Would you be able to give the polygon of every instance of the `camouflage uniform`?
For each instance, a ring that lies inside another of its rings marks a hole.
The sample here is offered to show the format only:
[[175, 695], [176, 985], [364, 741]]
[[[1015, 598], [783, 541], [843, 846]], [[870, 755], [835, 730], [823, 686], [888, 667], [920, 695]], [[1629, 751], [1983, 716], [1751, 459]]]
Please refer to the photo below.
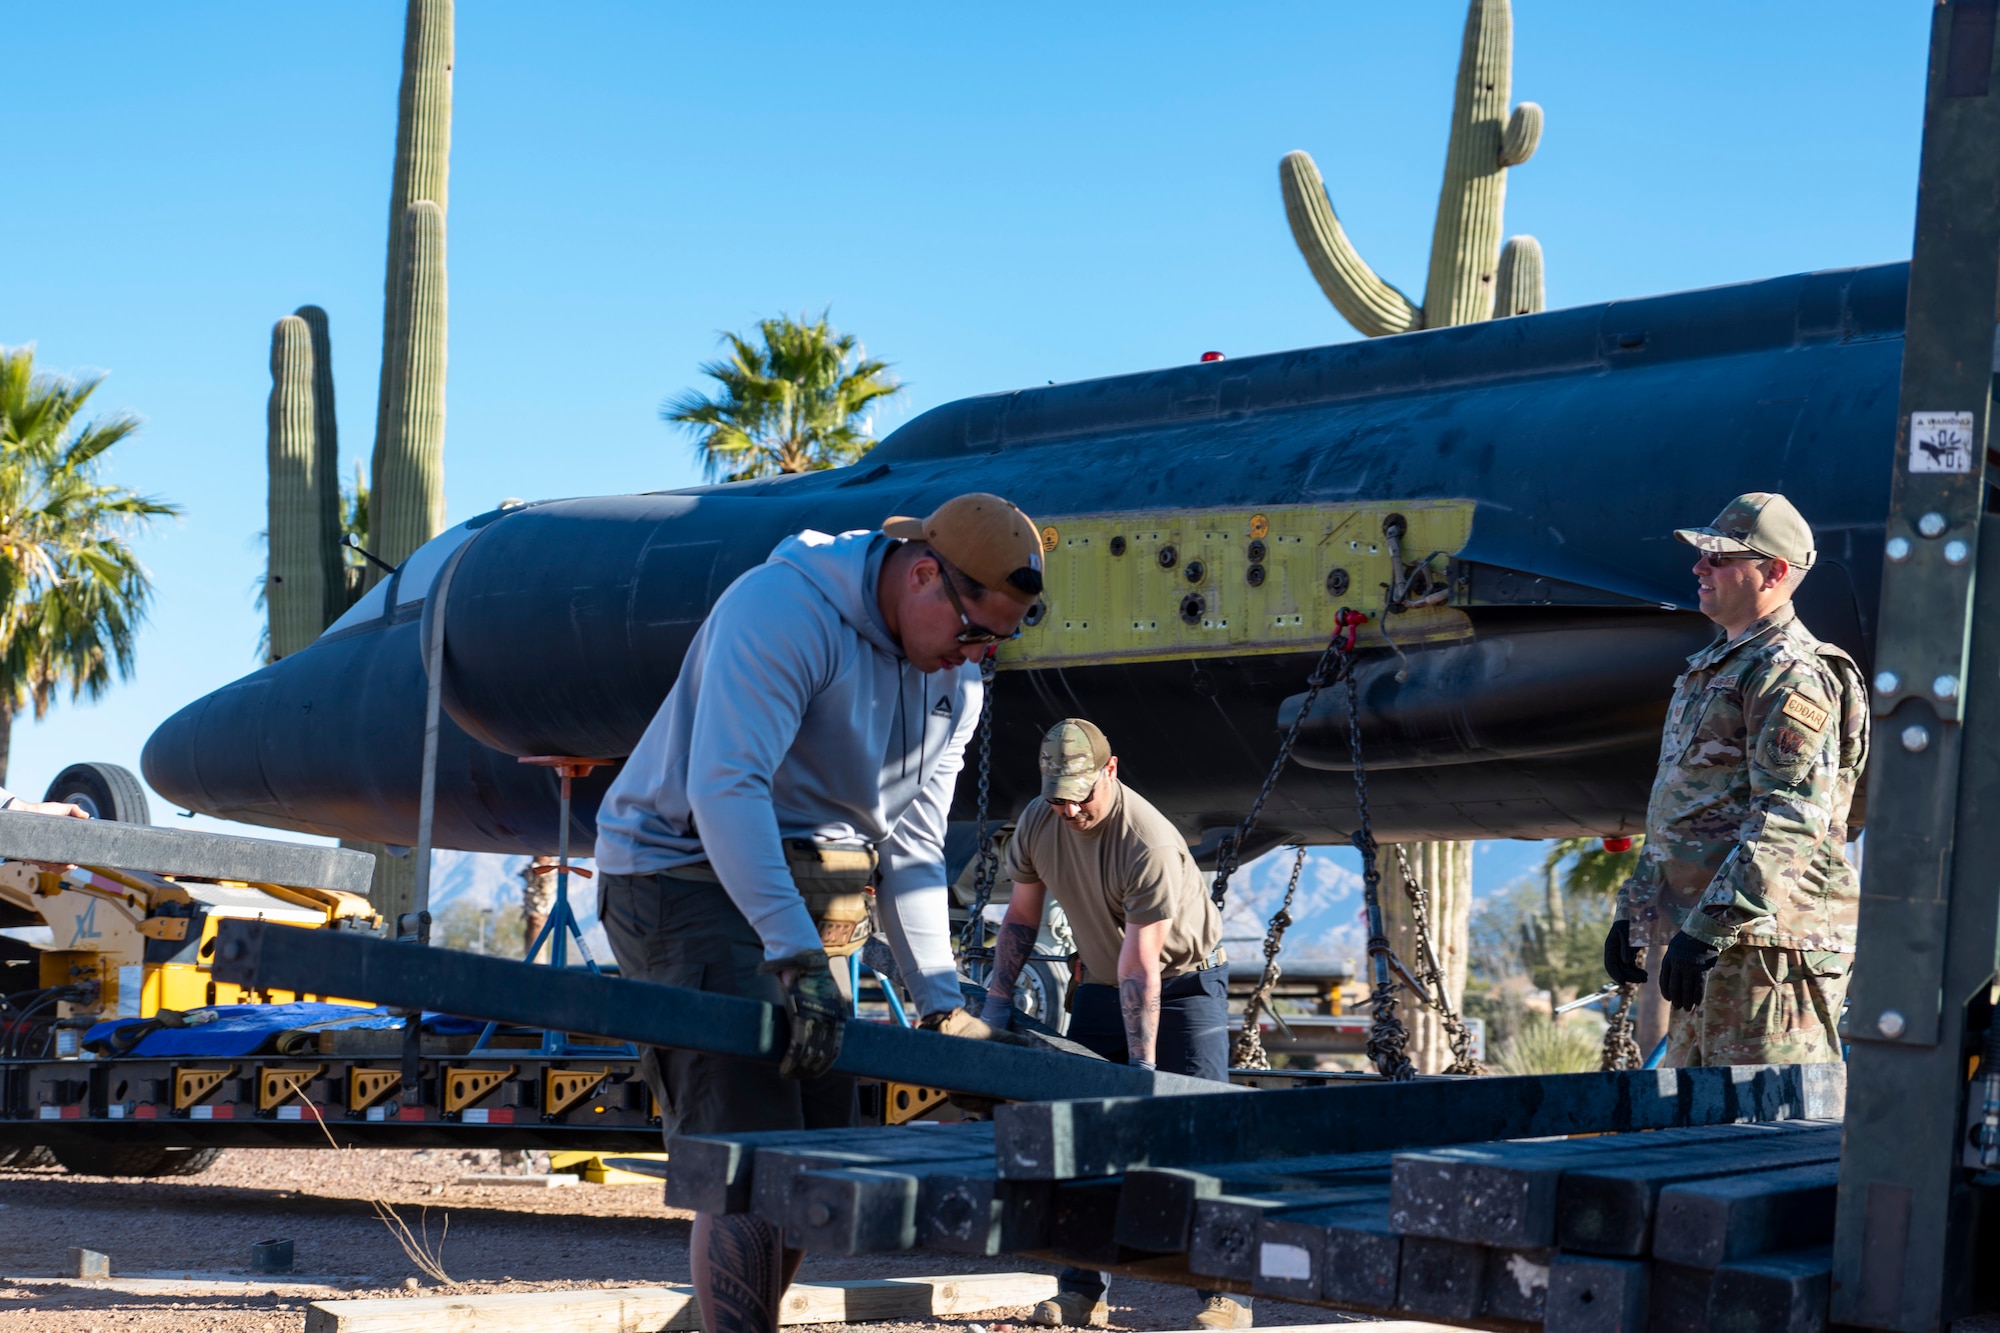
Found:
[[1789, 604], [1751, 625], [1739, 639], [1717, 641], [1693, 656], [1675, 686], [1648, 811], [1647, 838], [1638, 869], [1619, 891], [1618, 918], [1627, 921], [1633, 946], [1663, 945], [1681, 930], [1720, 949], [1699, 1010], [1674, 1010], [1670, 1021], [1668, 1065], [1827, 1062], [1841, 1059], [1837, 1022], [1855, 947], [1859, 881], [1844, 855], [1851, 805], [1866, 761], [1869, 721], [1866, 688], [1851, 657], [1809, 634]]

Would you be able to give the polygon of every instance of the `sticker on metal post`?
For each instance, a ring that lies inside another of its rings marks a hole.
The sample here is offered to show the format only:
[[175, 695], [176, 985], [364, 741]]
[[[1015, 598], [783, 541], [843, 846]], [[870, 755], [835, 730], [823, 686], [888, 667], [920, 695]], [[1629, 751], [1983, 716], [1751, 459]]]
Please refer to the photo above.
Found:
[[1941, 473], [1964, 474], [1972, 471], [1974, 418], [1971, 412], [1919, 412], [1911, 413], [1909, 471], [1913, 473]]

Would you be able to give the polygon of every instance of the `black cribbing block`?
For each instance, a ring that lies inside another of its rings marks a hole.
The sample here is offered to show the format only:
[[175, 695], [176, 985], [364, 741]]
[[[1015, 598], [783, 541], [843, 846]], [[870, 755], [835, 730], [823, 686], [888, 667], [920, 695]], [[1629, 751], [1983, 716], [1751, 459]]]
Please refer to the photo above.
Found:
[[1262, 1221], [1268, 1218], [1323, 1211], [1334, 1207], [1386, 1201], [1387, 1179], [1375, 1183], [1262, 1195], [1223, 1195], [1197, 1203], [1187, 1254], [1190, 1272], [1247, 1282], [1252, 1281], [1258, 1264]]
[[1486, 1265], [1486, 1247], [1468, 1243], [1405, 1235], [1402, 1249], [1396, 1308], [1407, 1312], [1461, 1321], [1475, 1319], [1483, 1306]]
[[1112, 1177], [1104, 1179], [1061, 1183], [1055, 1188], [1051, 1235], [1051, 1250], [1066, 1262], [1081, 1266], [1102, 1268], [1153, 1256], [1117, 1244], [1114, 1229], [1122, 1178]]
[[854, 1168], [799, 1172], [792, 1177], [791, 1198], [784, 1230], [786, 1246], [812, 1252], [854, 1255], [909, 1250], [918, 1244], [920, 1233], [919, 1207], [923, 1182], [929, 1174], [961, 1174], [964, 1163], [955, 1162], [903, 1163], [891, 1168]]
[[1545, 1333], [1642, 1333], [1648, 1326], [1648, 1269], [1642, 1262], [1564, 1254], [1557, 1254], [1551, 1264], [1545, 1315]]
[[[1320, 1229], [1319, 1272], [1321, 1298], [1336, 1304], [1387, 1312], [1394, 1310], [1403, 1238], [1390, 1230], [1385, 1206], [1374, 1205], [1350, 1211], [1344, 1218], [1324, 1223]], [[1253, 1281], [1253, 1290], [1262, 1293], [1270, 1283], [1265, 1275], [1272, 1271], [1272, 1257], [1268, 1247], [1260, 1258], [1261, 1276]], [[1283, 1232], [1284, 1221], [1270, 1223], [1267, 1242]]]
[[1688, 1266], [1654, 1259], [1650, 1264], [1648, 1309], [1649, 1328], [1674, 1333], [1706, 1333], [1708, 1301], [1714, 1275], [1713, 1269]]
[[1768, 1124], [1736, 1124], [1554, 1141], [1468, 1145], [1396, 1154], [1391, 1218], [1400, 1232], [1497, 1246], [1546, 1247], [1555, 1243], [1557, 1182], [1564, 1171], [1609, 1163], [1656, 1161], [1656, 1154], [1687, 1145], [1726, 1146], [1788, 1134], [1818, 1122], [1793, 1121]]
[[1554, 1252], [1544, 1249], [1490, 1248], [1485, 1250], [1486, 1266], [1481, 1314], [1483, 1318], [1508, 1320], [1539, 1324], [1544, 1321], [1550, 1268]]
[[1654, 1208], [1660, 1191], [1666, 1184], [1838, 1160], [1841, 1134], [1837, 1125], [1822, 1130], [1778, 1137], [1764, 1142], [1717, 1150], [1688, 1148], [1658, 1155], [1658, 1160], [1641, 1165], [1590, 1167], [1564, 1172], [1557, 1188], [1557, 1245], [1564, 1250], [1633, 1258], [1648, 1253]]
[[1831, 1247], [1814, 1248], [1735, 1261], [1716, 1268], [1709, 1296], [1708, 1327], [1711, 1333], [1820, 1333], [1827, 1327], [1831, 1261]]
[[805, 1143], [828, 1146], [861, 1139], [872, 1131], [857, 1129], [808, 1131], [794, 1130], [724, 1135], [678, 1135], [667, 1144], [672, 1167], [668, 1173], [665, 1197], [669, 1207], [716, 1214], [748, 1212], [751, 1208], [754, 1158], [758, 1148]]
[[942, 1252], [989, 1257], [1003, 1253], [1044, 1250], [1050, 1246], [1055, 1184], [1048, 1181], [1002, 1181], [988, 1173], [940, 1174], [925, 1176], [920, 1198], [922, 1247]]
[[1741, 1176], [1669, 1185], [1661, 1189], [1656, 1209], [1652, 1254], [1656, 1259], [1706, 1268], [1768, 1252], [1808, 1247], [1832, 1241], [1839, 1166], [1837, 1161]]
[[[1386, 1233], [1386, 1212], [1378, 1203], [1267, 1216], [1259, 1221], [1256, 1259], [1250, 1275], [1253, 1293], [1311, 1302], [1319, 1300], [1321, 1283], [1325, 1272], [1327, 1240], [1334, 1229], [1352, 1224], [1379, 1225], [1400, 1252], [1400, 1241]], [[1390, 1256], [1386, 1276], [1389, 1298], [1393, 1298], [1395, 1275], [1395, 1255]]]
[[1243, 1164], [1211, 1163], [1183, 1168], [1144, 1168], [1126, 1172], [1117, 1225], [1119, 1243], [1138, 1249], [1165, 1252], [1185, 1251], [1190, 1247], [1196, 1202], [1223, 1194], [1266, 1194], [1287, 1190], [1324, 1188], [1357, 1172], [1387, 1173], [1391, 1155], [1385, 1152], [1289, 1158]]
[[751, 1211], [775, 1226], [785, 1227], [790, 1217], [793, 1178], [804, 1171], [855, 1168], [895, 1169], [908, 1164], [953, 1162], [969, 1169], [979, 1169], [991, 1161], [990, 1154], [977, 1142], [956, 1141], [944, 1133], [923, 1133], [920, 1141], [907, 1140], [876, 1144], [863, 1141], [821, 1149], [815, 1144], [797, 1144], [759, 1148], [753, 1168]]

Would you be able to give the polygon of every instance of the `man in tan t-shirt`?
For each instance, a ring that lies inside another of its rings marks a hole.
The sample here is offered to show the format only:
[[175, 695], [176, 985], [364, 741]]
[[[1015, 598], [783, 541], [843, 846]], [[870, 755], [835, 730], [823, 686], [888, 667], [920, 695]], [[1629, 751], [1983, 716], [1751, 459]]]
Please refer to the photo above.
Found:
[[[1117, 779], [1118, 763], [1100, 729], [1084, 719], [1061, 720], [1046, 733], [1041, 749], [1042, 795], [1023, 809], [1008, 847], [1006, 868], [1014, 887], [999, 934], [982, 1019], [998, 1029], [1009, 1025], [1017, 976], [1033, 948], [1050, 888], [1067, 914], [1083, 965], [1066, 1036], [1110, 1060], [1220, 1081], [1227, 1081], [1228, 1011], [1220, 915], [1179, 831], [1149, 802]], [[1037, 1307], [1032, 1321], [1049, 1324], [1102, 1323], [1107, 1316], [1102, 1275], [1072, 1268], [1060, 1276], [1058, 1297]], [[1249, 1327], [1248, 1304], [1205, 1292], [1209, 1300], [1197, 1322], [1212, 1329]]]

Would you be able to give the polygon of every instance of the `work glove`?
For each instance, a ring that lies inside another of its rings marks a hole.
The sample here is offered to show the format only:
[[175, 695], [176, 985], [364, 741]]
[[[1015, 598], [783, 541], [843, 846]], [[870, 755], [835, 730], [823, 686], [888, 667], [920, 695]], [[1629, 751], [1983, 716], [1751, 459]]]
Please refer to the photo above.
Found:
[[788, 1043], [778, 1069], [783, 1077], [799, 1079], [817, 1078], [828, 1073], [839, 1054], [846, 1011], [824, 949], [813, 949], [786, 959], [765, 961], [758, 969], [767, 976], [791, 972], [790, 981], [784, 988], [784, 1004], [788, 1019]]
[[999, 1042], [1006, 1044], [1026, 1046], [1031, 1044], [1024, 1037], [975, 1017], [961, 1005], [924, 1015], [917, 1024], [919, 1029], [956, 1037]]
[[1673, 1009], [1697, 1009], [1702, 1003], [1707, 974], [1717, 963], [1720, 953], [1715, 947], [1683, 931], [1676, 934], [1669, 943], [1663, 963], [1660, 990]]
[[1637, 963], [1641, 952], [1638, 947], [1631, 944], [1629, 938], [1629, 921], [1621, 919], [1613, 923], [1605, 939], [1603, 953], [1605, 971], [1611, 980], [1620, 985], [1645, 983], [1650, 974]]

